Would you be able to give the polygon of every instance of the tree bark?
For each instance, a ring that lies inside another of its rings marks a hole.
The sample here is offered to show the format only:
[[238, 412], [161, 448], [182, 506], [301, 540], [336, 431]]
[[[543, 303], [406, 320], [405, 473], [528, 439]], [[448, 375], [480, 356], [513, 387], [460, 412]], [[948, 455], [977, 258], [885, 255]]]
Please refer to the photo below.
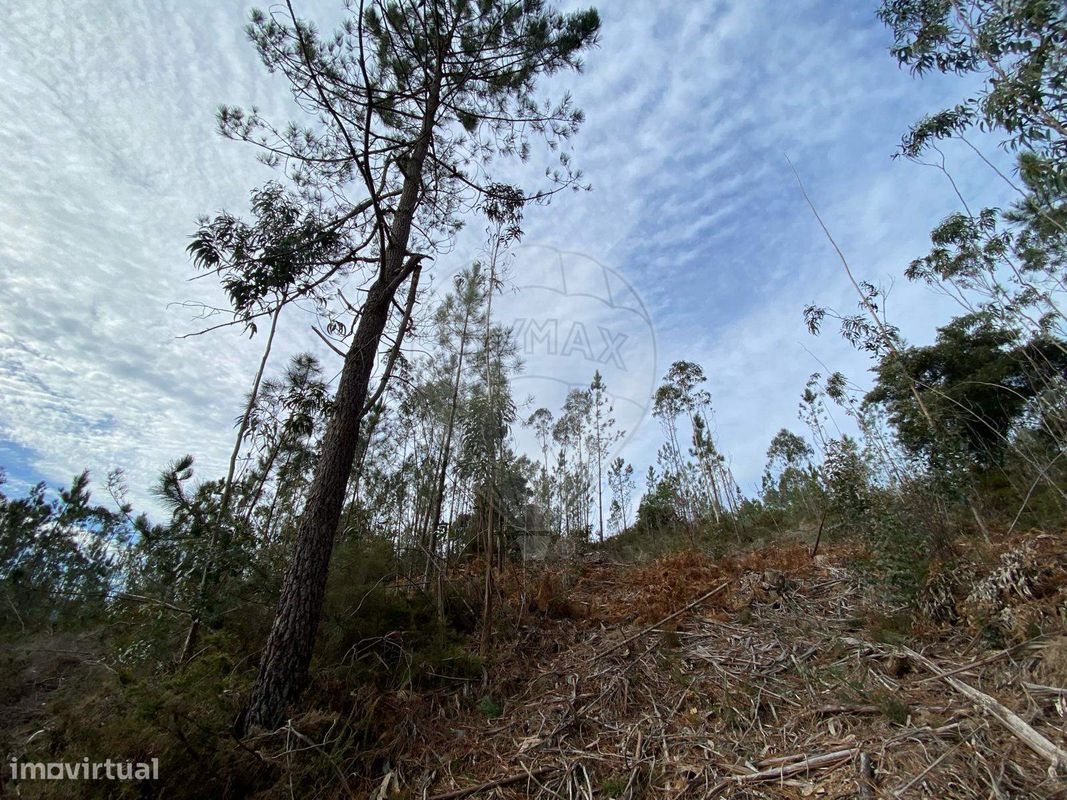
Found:
[[394, 288], [380, 278], [371, 288], [343, 369], [335, 403], [336, 410], [324, 438], [320, 458], [296, 536], [292, 558], [284, 579], [276, 618], [261, 658], [259, 675], [246, 713], [245, 726], [275, 727], [280, 721], [284, 710], [306, 683], [323, 603], [329, 562], [358, 439], [360, 416], [365, 400], [379, 342], [387, 322]]
[[332, 417], [322, 443], [319, 459], [296, 535], [292, 557], [285, 576], [274, 623], [261, 657], [259, 673], [239, 728], [254, 727], [272, 729], [280, 723], [285, 710], [306, 685], [325, 594], [329, 563], [359, 440], [361, 420], [366, 409], [371, 375], [395, 294], [417, 268], [423, 255], [408, 255], [408, 245], [422, 189], [422, 174], [433, 136], [440, 99], [442, 73], [438, 70], [431, 85], [417, 137], [414, 141], [396, 209], [387, 230], [379, 275], [369, 289], [341, 374]]

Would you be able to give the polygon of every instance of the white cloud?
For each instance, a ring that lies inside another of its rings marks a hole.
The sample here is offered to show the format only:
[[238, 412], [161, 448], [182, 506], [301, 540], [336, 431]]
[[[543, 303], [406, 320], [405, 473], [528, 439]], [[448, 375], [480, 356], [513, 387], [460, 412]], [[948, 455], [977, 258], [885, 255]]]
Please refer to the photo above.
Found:
[[[563, 196], [527, 216], [527, 242], [583, 253], [623, 274], [644, 298], [659, 338], [659, 374], [677, 357], [702, 362], [711, 379], [721, 439], [743, 481], [751, 484], [773, 431], [794, 423], [796, 400], [806, 375], [820, 366], [803, 348], [859, 379], [866, 364], [828, 333], [814, 341], [803, 330], [799, 311], [811, 300], [851, 309], [851, 289], [796, 188], [783, 156], [789, 152], [827, 221], [862, 277], [882, 282], [922, 251], [927, 230], [955, 202], [942, 175], [888, 159], [907, 122], [949, 101], [961, 88], [950, 79], [915, 83], [886, 54], [887, 36], [867, 8], [857, 11], [830, 3], [735, 0], [668, 5], [631, 2], [605, 3], [603, 45], [588, 56], [586, 75], [554, 78], [553, 91], [572, 89], [589, 121], [575, 143], [576, 159], [596, 191]], [[282, 118], [289, 108], [285, 85], [263, 71], [242, 32], [246, 11], [239, 5], [188, 1], [165, 10], [146, 4], [25, 2], [11, 10], [0, 40], [0, 196], [0, 437], [34, 453], [33, 469], [57, 481], [87, 465], [100, 477], [112, 466], [125, 466], [139, 504], [151, 504], [147, 489], [161, 465], [188, 450], [200, 456], [207, 476], [220, 473], [261, 342], [230, 332], [186, 340], [174, 338], [195, 328], [188, 312], [169, 304], [188, 299], [222, 304], [209, 280], [195, 282], [184, 249], [199, 213], [243, 206], [248, 189], [266, 177], [249, 150], [214, 135], [213, 109], [220, 102], [257, 105]], [[946, 312], [944, 299], [898, 281], [890, 308], [909, 336], [929, 336], [934, 318]], [[998, 192], [985, 168], [953, 152], [962, 185], [976, 197]], [[282, 325], [277, 365], [288, 352], [318, 346], [295, 315]], [[481, 225], [473, 223], [437, 269], [449, 273], [478, 249]], [[627, 451], [642, 470], [658, 446], [658, 430], [647, 422]], [[317, 2], [310, 15], [320, 20], [337, 18], [339, 4]], [[643, 391], [620, 376], [622, 394]], [[563, 306], [557, 317], [589, 312]]]

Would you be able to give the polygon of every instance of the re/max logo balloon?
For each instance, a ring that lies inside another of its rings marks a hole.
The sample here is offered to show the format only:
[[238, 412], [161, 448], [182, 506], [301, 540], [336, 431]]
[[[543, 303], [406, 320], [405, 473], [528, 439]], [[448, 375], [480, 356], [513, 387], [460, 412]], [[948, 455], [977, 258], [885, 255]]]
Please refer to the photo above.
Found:
[[512, 329], [512, 336], [524, 354], [544, 353], [564, 357], [578, 356], [599, 364], [611, 364], [625, 370], [622, 348], [628, 338], [627, 334], [610, 330], [602, 326], [597, 326], [598, 337], [591, 336], [582, 322], [576, 321], [562, 324], [556, 319], [518, 318]]

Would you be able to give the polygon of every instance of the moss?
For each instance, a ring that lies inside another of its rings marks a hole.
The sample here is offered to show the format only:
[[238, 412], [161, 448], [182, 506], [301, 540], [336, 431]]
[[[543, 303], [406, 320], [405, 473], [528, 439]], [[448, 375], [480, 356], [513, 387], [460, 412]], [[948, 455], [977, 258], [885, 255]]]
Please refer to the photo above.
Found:
[[911, 708], [896, 696], [887, 692], [877, 692], [872, 695], [871, 699], [886, 719], [895, 725], [902, 726], [906, 724], [911, 714]]
[[614, 773], [602, 779], [599, 784], [599, 791], [601, 796], [610, 798], [621, 797], [626, 790], [628, 784], [628, 780], [626, 776]]
[[487, 695], [481, 698], [477, 706], [478, 710], [487, 717], [492, 718], [499, 717], [502, 713], [502, 708], [491, 696]]

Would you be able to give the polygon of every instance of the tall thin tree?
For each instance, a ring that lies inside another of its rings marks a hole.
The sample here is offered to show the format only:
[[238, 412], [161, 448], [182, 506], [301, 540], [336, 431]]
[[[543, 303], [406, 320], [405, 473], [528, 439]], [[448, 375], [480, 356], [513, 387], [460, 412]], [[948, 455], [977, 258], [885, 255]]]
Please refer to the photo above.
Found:
[[352, 327], [331, 319], [348, 344], [333, 407], [284, 580], [275, 621], [265, 647], [243, 724], [272, 728], [306, 683], [320, 617], [328, 568], [381, 341], [391, 321], [395, 295], [426, 258], [446, 247], [466, 214], [490, 201], [518, 207], [578, 182], [564, 151], [550, 187], [534, 194], [494, 181], [486, 169], [495, 156], [528, 158], [538, 134], [556, 146], [575, 132], [583, 118], [567, 96], [556, 105], [539, 101], [535, 87], [539, 76], [580, 66], [580, 54], [595, 43], [600, 25], [595, 9], [563, 14], [541, 0], [523, 2], [451, 0], [371, 0], [351, 6], [352, 14], [335, 36], [320, 38], [313, 25], [297, 18], [290, 2], [276, 12], [253, 12], [249, 33], [266, 67], [288, 79], [295, 102], [311, 121], [278, 127], [253, 111], [223, 107], [218, 118], [223, 135], [260, 146], [265, 162], [285, 171], [291, 187], [267, 197], [268, 213], [291, 208], [294, 221], [285, 240], [270, 247], [316, 254], [292, 274], [271, 275], [271, 262], [243, 247], [241, 221], [225, 214], [203, 224], [197, 251], [204, 263], [254, 278], [262, 272], [288, 289], [287, 296], [301, 296], [356, 277], [368, 283]]

